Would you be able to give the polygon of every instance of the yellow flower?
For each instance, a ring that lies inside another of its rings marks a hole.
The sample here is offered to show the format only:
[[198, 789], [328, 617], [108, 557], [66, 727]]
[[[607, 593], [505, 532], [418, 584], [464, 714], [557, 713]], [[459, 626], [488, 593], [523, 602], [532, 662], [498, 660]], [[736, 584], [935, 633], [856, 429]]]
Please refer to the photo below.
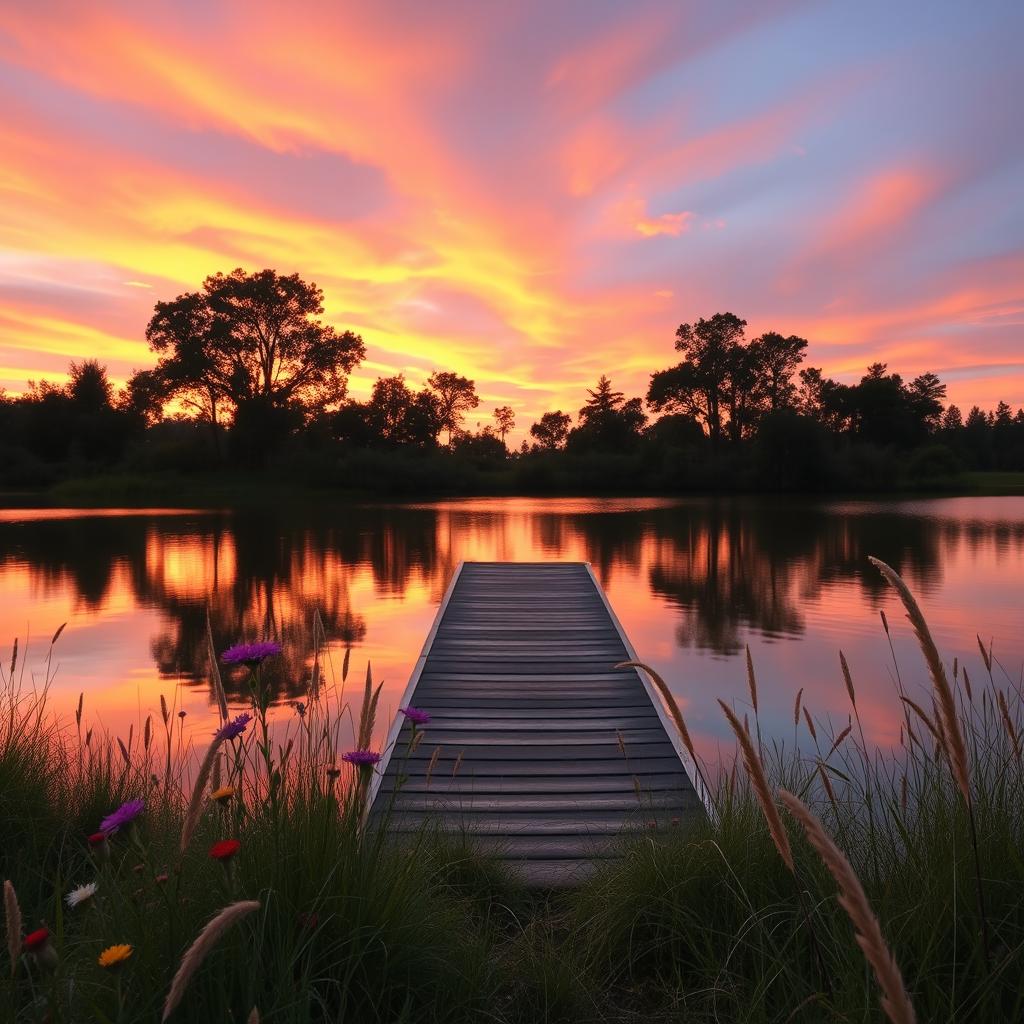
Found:
[[133, 946], [126, 944], [118, 944], [109, 947], [102, 952], [98, 959], [99, 966], [107, 969], [119, 966], [131, 956], [133, 952]]
[[233, 787], [229, 786], [223, 786], [210, 793], [211, 799], [221, 804], [227, 804], [235, 795], [235, 791]]

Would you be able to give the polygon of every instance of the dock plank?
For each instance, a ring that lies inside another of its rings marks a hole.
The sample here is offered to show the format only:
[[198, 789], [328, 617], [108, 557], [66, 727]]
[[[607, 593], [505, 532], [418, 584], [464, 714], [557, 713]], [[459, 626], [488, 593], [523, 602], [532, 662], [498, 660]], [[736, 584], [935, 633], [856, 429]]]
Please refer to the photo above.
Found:
[[370, 821], [398, 836], [434, 828], [468, 835], [481, 851], [504, 861], [529, 885], [548, 887], [572, 886], [590, 875], [598, 862], [618, 855], [622, 836], [640, 831], [681, 827], [707, 814], [704, 786], [685, 754], [649, 684], [633, 669], [616, 670], [613, 665], [636, 656], [587, 563], [546, 563], [463, 563], [456, 571], [403, 701], [430, 712], [433, 718], [414, 750], [411, 725], [397, 720], [370, 795]]

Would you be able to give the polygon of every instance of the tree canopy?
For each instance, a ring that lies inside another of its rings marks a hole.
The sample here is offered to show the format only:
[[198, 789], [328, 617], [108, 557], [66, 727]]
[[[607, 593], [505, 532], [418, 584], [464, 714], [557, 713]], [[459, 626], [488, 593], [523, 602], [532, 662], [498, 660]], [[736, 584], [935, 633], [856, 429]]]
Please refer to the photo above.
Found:
[[222, 408], [238, 423], [244, 421], [253, 428], [273, 420], [270, 436], [279, 435], [286, 424], [307, 422], [312, 415], [335, 408], [345, 399], [348, 374], [366, 354], [362, 339], [351, 331], [340, 332], [317, 319], [323, 314], [323, 292], [314, 284], [303, 281], [298, 274], [282, 275], [268, 269], [249, 274], [239, 268], [228, 274], [219, 273], [206, 278], [200, 291], [183, 294], [173, 300], [158, 303], [146, 330], [146, 338], [160, 358], [154, 373], [165, 402], [175, 397], [215, 425]]

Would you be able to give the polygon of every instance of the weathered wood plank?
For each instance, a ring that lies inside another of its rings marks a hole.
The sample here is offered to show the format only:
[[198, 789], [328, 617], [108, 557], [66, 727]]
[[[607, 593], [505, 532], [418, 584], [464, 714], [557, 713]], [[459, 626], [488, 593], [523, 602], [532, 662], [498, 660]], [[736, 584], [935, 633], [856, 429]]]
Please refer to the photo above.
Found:
[[647, 682], [634, 670], [617, 670], [612, 666], [635, 656], [588, 566], [583, 563], [465, 563], [456, 571], [403, 701], [429, 711], [433, 717], [415, 751], [410, 751], [411, 726], [396, 722], [389, 737], [389, 749], [371, 796], [373, 820], [398, 836], [430, 828], [469, 834], [480, 849], [507, 861], [529, 885], [567, 885], [586, 876], [598, 859], [616, 856], [624, 833], [679, 826], [703, 816], [704, 807]]

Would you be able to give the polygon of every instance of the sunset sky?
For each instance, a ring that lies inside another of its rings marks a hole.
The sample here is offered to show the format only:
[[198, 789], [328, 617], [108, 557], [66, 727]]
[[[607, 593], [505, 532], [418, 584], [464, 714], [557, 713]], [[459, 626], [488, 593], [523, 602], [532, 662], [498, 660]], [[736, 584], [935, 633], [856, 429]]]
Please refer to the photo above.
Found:
[[484, 421], [495, 404], [511, 403], [523, 427], [548, 408], [579, 409], [584, 389], [603, 371], [626, 393], [643, 393], [649, 373], [672, 363], [675, 326], [726, 309], [747, 318], [751, 335], [771, 328], [810, 339], [809, 362], [848, 382], [878, 358], [908, 376], [933, 369], [961, 405], [1024, 404], [1024, 138], [1022, 127], [1024, 5], [1019, 3], [555, 2], [224, 3], [178, 0], [174, 4], [0, 0], [0, 388], [21, 392], [27, 379], [61, 379], [71, 358], [98, 356], [116, 381], [153, 362], [143, 335], [154, 302], [196, 288], [207, 274], [236, 267], [297, 272], [324, 287], [329, 322], [362, 333], [369, 355], [351, 383], [360, 398], [378, 374], [402, 371], [418, 385], [433, 368], [451, 368], [476, 378]]

